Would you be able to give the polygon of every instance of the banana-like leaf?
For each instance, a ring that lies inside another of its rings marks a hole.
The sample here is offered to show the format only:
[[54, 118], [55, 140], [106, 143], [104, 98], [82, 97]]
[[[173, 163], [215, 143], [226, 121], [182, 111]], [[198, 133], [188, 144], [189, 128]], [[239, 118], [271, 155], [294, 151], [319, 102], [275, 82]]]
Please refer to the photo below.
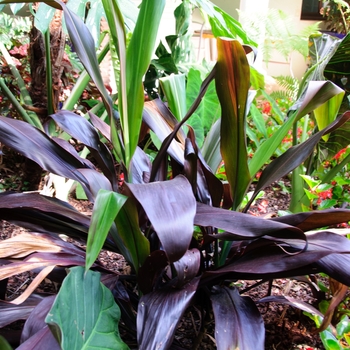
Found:
[[216, 37], [240, 38], [246, 44], [251, 45], [257, 47], [257, 44], [253, 40], [249, 38], [239, 22], [230, 16], [225, 12], [211, 2], [207, 0], [190, 0], [192, 4], [196, 5], [204, 11], [208, 15], [210, 24], [214, 35]]
[[190, 184], [184, 176], [178, 176], [175, 179], [163, 182], [157, 182], [140, 185], [138, 184], [128, 184], [128, 187], [137, 200], [141, 204], [161, 242], [163, 248], [167, 255], [170, 262], [178, 261], [187, 251], [192, 238], [193, 230], [193, 220], [195, 215], [196, 203]]
[[88, 236], [86, 250], [86, 271], [90, 268], [97, 258], [103, 246], [112, 225], [119, 211], [127, 199], [127, 197], [115, 192], [100, 190], [98, 193], [96, 200], [94, 204], [94, 208], [91, 219]]
[[[221, 108], [215, 89], [215, 85], [213, 81], [209, 86], [208, 89], [203, 97], [201, 102], [197, 109], [187, 123], [193, 127], [196, 135], [197, 144], [202, 147], [205, 136], [211, 128], [214, 123], [221, 115]], [[191, 68], [187, 74], [186, 95], [186, 103], [188, 109], [198, 96], [198, 95], [202, 81], [200, 71], [195, 69]], [[199, 120], [199, 125], [195, 122]]]
[[220, 147], [222, 156], [225, 164], [226, 175], [231, 187], [231, 193], [233, 201], [233, 209], [236, 209], [240, 204], [245, 194], [251, 179], [248, 167], [248, 158], [246, 144], [246, 135], [245, 131], [246, 125], [246, 108], [250, 83], [250, 73], [249, 66], [244, 49], [238, 41], [219, 38], [217, 39], [218, 51], [218, 57], [216, 77], [215, 79], [217, 92], [220, 102], [222, 111], [221, 124], [221, 143]]
[[184, 74], [178, 74], [174, 75], [171, 75], [167, 77], [163, 77], [159, 79], [161, 87], [165, 95], [170, 109], [178, 121], [179, 121], [185, 116], [186, 112], [186, 78]]
[[51, 116], [58, 125], [62, 129], [74, 138], [80, 141], [89, 148], [91, 154], [98, 163], [102, 171], [111, 183], [113, 188], [117, 189], [117, 180], [114, 165], [114, 161], [110, 152], [106, 145], [100, 141], [100, 138], [94, 127], [84, 118], [70, 111], [61, 110]]
[[191, 300], [197, 289], [199, 279], [195, 278], [181, 289], [167, 288], [152, 292], [141, 297], [138, 307], [137, 320], [137, 335], [138, 345], [140, 349], [149, 350], [159, 349], [164, 350], [169, 348], [173, 340], [177, 325], [186, 309], [189, 305]]
[[346, 112], [339, 118], [322, 130], [310, 137], [304, 142], [289, 149], [284, 153], [269, 164], [264, 170], [261, 175], [251, 198], [246, 207], [247, 209], [262, 189], [281, 178], [290, 172], [305, 161], [307, 157], [311, 154], [317, 144], [323, 135], [326, 135], [346, 123], [350, 118], [350, 112]]
[[100, 282], [100, 273], [89, 270], [86, 272], [83, 268], [78, 266], [70, 269], [70, 272], [64, 281], [52, 307], [45, 320], [49, 325], [56, 338], [59, 342], [63, 350], [74, 349], [88, 349], [96, 347], [100, 349], [128, 349], [128, 347], [121, 339], [119, 334], [118, 325], [120, 318], [120, 310], [118, 306], [115, 302], [111, 291]]
[[240, 296], [238, 290], [225, 287], [214, 286], [212, 290], [211, 299], [215, 320], [215, 333], [216, 345], [218, 350], [237, 349], [251, 349], [264, 350], [265, 331], [263, 319], [253, 300], [246, 296]]

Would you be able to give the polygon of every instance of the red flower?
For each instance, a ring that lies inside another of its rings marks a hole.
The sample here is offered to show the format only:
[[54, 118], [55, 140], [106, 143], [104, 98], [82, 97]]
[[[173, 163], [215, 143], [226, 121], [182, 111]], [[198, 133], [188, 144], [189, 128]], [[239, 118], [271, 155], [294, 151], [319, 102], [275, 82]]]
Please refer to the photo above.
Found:
[[346, 152], [347, 148], [347, 147], [344, 148], [337, 153], [337, 154], [332, 158], [337, 160]]
[[266, 102], [263, 103], [262, 108], [262, 112], [265, 114], [270, 114], [272, 108], [270, 103], [266, 101]]

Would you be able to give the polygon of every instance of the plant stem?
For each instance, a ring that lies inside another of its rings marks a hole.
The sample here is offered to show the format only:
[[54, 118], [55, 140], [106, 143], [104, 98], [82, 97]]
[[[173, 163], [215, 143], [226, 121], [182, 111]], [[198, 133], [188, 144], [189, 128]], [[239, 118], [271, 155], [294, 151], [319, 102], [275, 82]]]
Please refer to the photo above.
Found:
[[50, 32], [48, 29], [44, 34], [45, 51], [46, 59], [46, 75], [47, 97], [47, 107], [48, 115], [50, 115], [54, 113], [55, 112], [53, 102], [53, 97], [52, 76], [52, 67], [50, 49]]
[[[88, 83], [90, 79], [90, 77], [86, 70], [84, 70], [80, 75], [73, 89], [72, 90], [70, 95], [65, 102], [62, 108], [62, 109], [67, 110], [73, 110], [75, 105], [83, 92]], [[109, 50], [109, 43], [107, 43], [102, 49], [100, 53], [99, 53], [97, 57], [99, 64], [104, 58]]]
[[[20, 96], [23, 103], [29, 106], [33, 106], [32, 100], [30, 96], [26, 86], [20, 74], [15, 65], [11, 56], [2, 42], [0, 40], [0, 50], [5, 59], [18, 86], [20, 90]], [[2, 88], [17, 110], [18, 112], [23, 118], [25, 120], [32, 125], [42, 130], [44, 130], [40, 120], [37, 115], [33, 112], [27, 113], [12, 93], [7, 87], [4, 80], [2, 78]], [[3, 87], [6, 86], [6, 93]], [[12, 100], [15, 99], [17, 103]]]
[[25, 121], [34, 126], [42, 130], [43, 130], [42, 127], [41, 123], [35, 124], [35, 118], [33, 121], [31, 118], [28, 114], [27, 112], [18, 101], [6, 85], [6, 84], [3, 78], [0, 78], [0, 87], [1, 89], [11, 102], [16, 110]]

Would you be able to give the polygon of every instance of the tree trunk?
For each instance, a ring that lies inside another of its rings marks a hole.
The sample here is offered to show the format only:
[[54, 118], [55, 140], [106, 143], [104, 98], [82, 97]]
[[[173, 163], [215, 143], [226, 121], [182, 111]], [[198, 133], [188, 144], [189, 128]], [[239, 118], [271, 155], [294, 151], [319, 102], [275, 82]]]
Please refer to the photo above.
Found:
[[[43, 124], [49, 120], [48, 111], [48, 93], [52, 93], [53, 105], [52, 107], [55, 112], [58, 109], [59, 99], [62, 89], [62, 79], [64, 71], [63, 57], [65, 46], [65, 35], [62, 29], [62, 11], [57, 10], [53, 19], [50, 25], [50, 50], [52, 70], [52, 78], [53, 88], [51, 92], [47, 92], [46, 75], [46, 62], [44, 38], [39, 30], [33, 26], [30, 33], [30, 56], [31, 82], [31, 86], [29, 90], [35, 110], [38, 116]], [[28, 160], [25, 164], [25, 174], [23, 180], [29, 183], [29, 190], [38, 190], [41, 181], [42, 169], [34, 162]]]

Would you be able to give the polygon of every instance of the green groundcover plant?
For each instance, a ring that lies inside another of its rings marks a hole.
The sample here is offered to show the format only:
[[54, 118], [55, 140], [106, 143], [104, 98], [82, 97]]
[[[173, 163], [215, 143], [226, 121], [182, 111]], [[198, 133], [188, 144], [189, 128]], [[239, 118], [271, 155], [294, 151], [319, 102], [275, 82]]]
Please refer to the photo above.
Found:
[[[128, 349], [179, 349], [179, 344], [174, 337], [177, 325], [190, 304], [200, 305], [203, 314], [201, 328], [205, 327], [206, 315], [213, 313], [215, 320], [215, 341], [218, 349], [264, 349], [264, 325], [256, 304], [231, 284], [236, 280], [269, 280], [324, 272], [344, 285], [350, 285], [349, 265], [350, 243], [346, 237], [321, 228], [350, 220], [350, 211], [346, 209], [331, 209], [294, 214], [274, 219], [265, 219], [245, 214], [251, 202], [242, 210], [241, 205], [251, 181], [269, 159], [295, 122], [343, 91], [329, 81], [310, 82], [297, 108], [276, 133], [262, 144], [249, 162], [246, 140], [246, 118], [250, 99], [250, 68], [246, 55], [253, 50], [240, 25], [208, 1], [191, 1], [207, 12], [218, 45], [218, 61], [202, 84], [198, 95], [181, 120], [177, 119], [160, 99], [144, 102], [143, 78], [151, 60], [165, 0], [142, 0], [130, 43], [126, 46], [126, 26], [118, 1], [101, 1], [110, 30], [111, 44], [119, 58], [120, 70], [117, 106], [113, 101], [102, 81], [93, 38], [81, 19], [59, 0], [47, 2], [63, 11], [67, 30], [78, 56], [100, 93], [103, 104], [109, 118], [106, 123], [90, 111], [86, 118], [64, 109], [50, 115], [58, 128], [88, 148], [95, 164], [80, 156], [71, 143], [62, 138], [49, 136], [43, 131], [21, 120], [0, 116], [0, 141], [37, 163], [46, 170], [79, 183], [94, 206], [92, 216], [88, 217], [61, 200], [34, 193], [18, 193], [6, 192], [0, 194], [0, 218], [27, 228], [29, 232], [0, 242], [0, 259], [1, 297], [6, 293], [6, 279], [17, 273], [32, 270], [38, 273], [29, 287], [18, 299], [0, 302], [0, 326], [27, 317], [19, 349], [55, 348], [70, 349]], [[346, 112], [301, 143], [294, 146], [272, 161], [262, 172], [251, 201], [258, 195], [261, 189], [291, 172], [311, 154], [321, 138], [345, 124], [350, 119], [350, 113]], [[220, 102], [221, 116], [208, 133], [201, 152], [191, 126], [183, 127], [198, 107], [212, 80]], [[97, 259], [102, 248], [122, 254], [131, 267], [131, 274], [126, 276], [104, 268]], [[62, 284], [58, 294], [43, 299], [33, 292], [46, 275]], [[294, 305], [312, 314], [323, 315], [308, 304], [288, 298], [270, 297], [259, 302], [275, 301]], [[141, 146], [148, 142], [150, 133], [156, 135], [159, 142], [153, 162]], [[227, 183], [222, 183], [215, 174], [220, 161], [224, 161]], [[127, 345], [119, 332], [119, 325], [137, 340]], [[63, 235], [86, 244], [86, 250], [64, 240]]]

